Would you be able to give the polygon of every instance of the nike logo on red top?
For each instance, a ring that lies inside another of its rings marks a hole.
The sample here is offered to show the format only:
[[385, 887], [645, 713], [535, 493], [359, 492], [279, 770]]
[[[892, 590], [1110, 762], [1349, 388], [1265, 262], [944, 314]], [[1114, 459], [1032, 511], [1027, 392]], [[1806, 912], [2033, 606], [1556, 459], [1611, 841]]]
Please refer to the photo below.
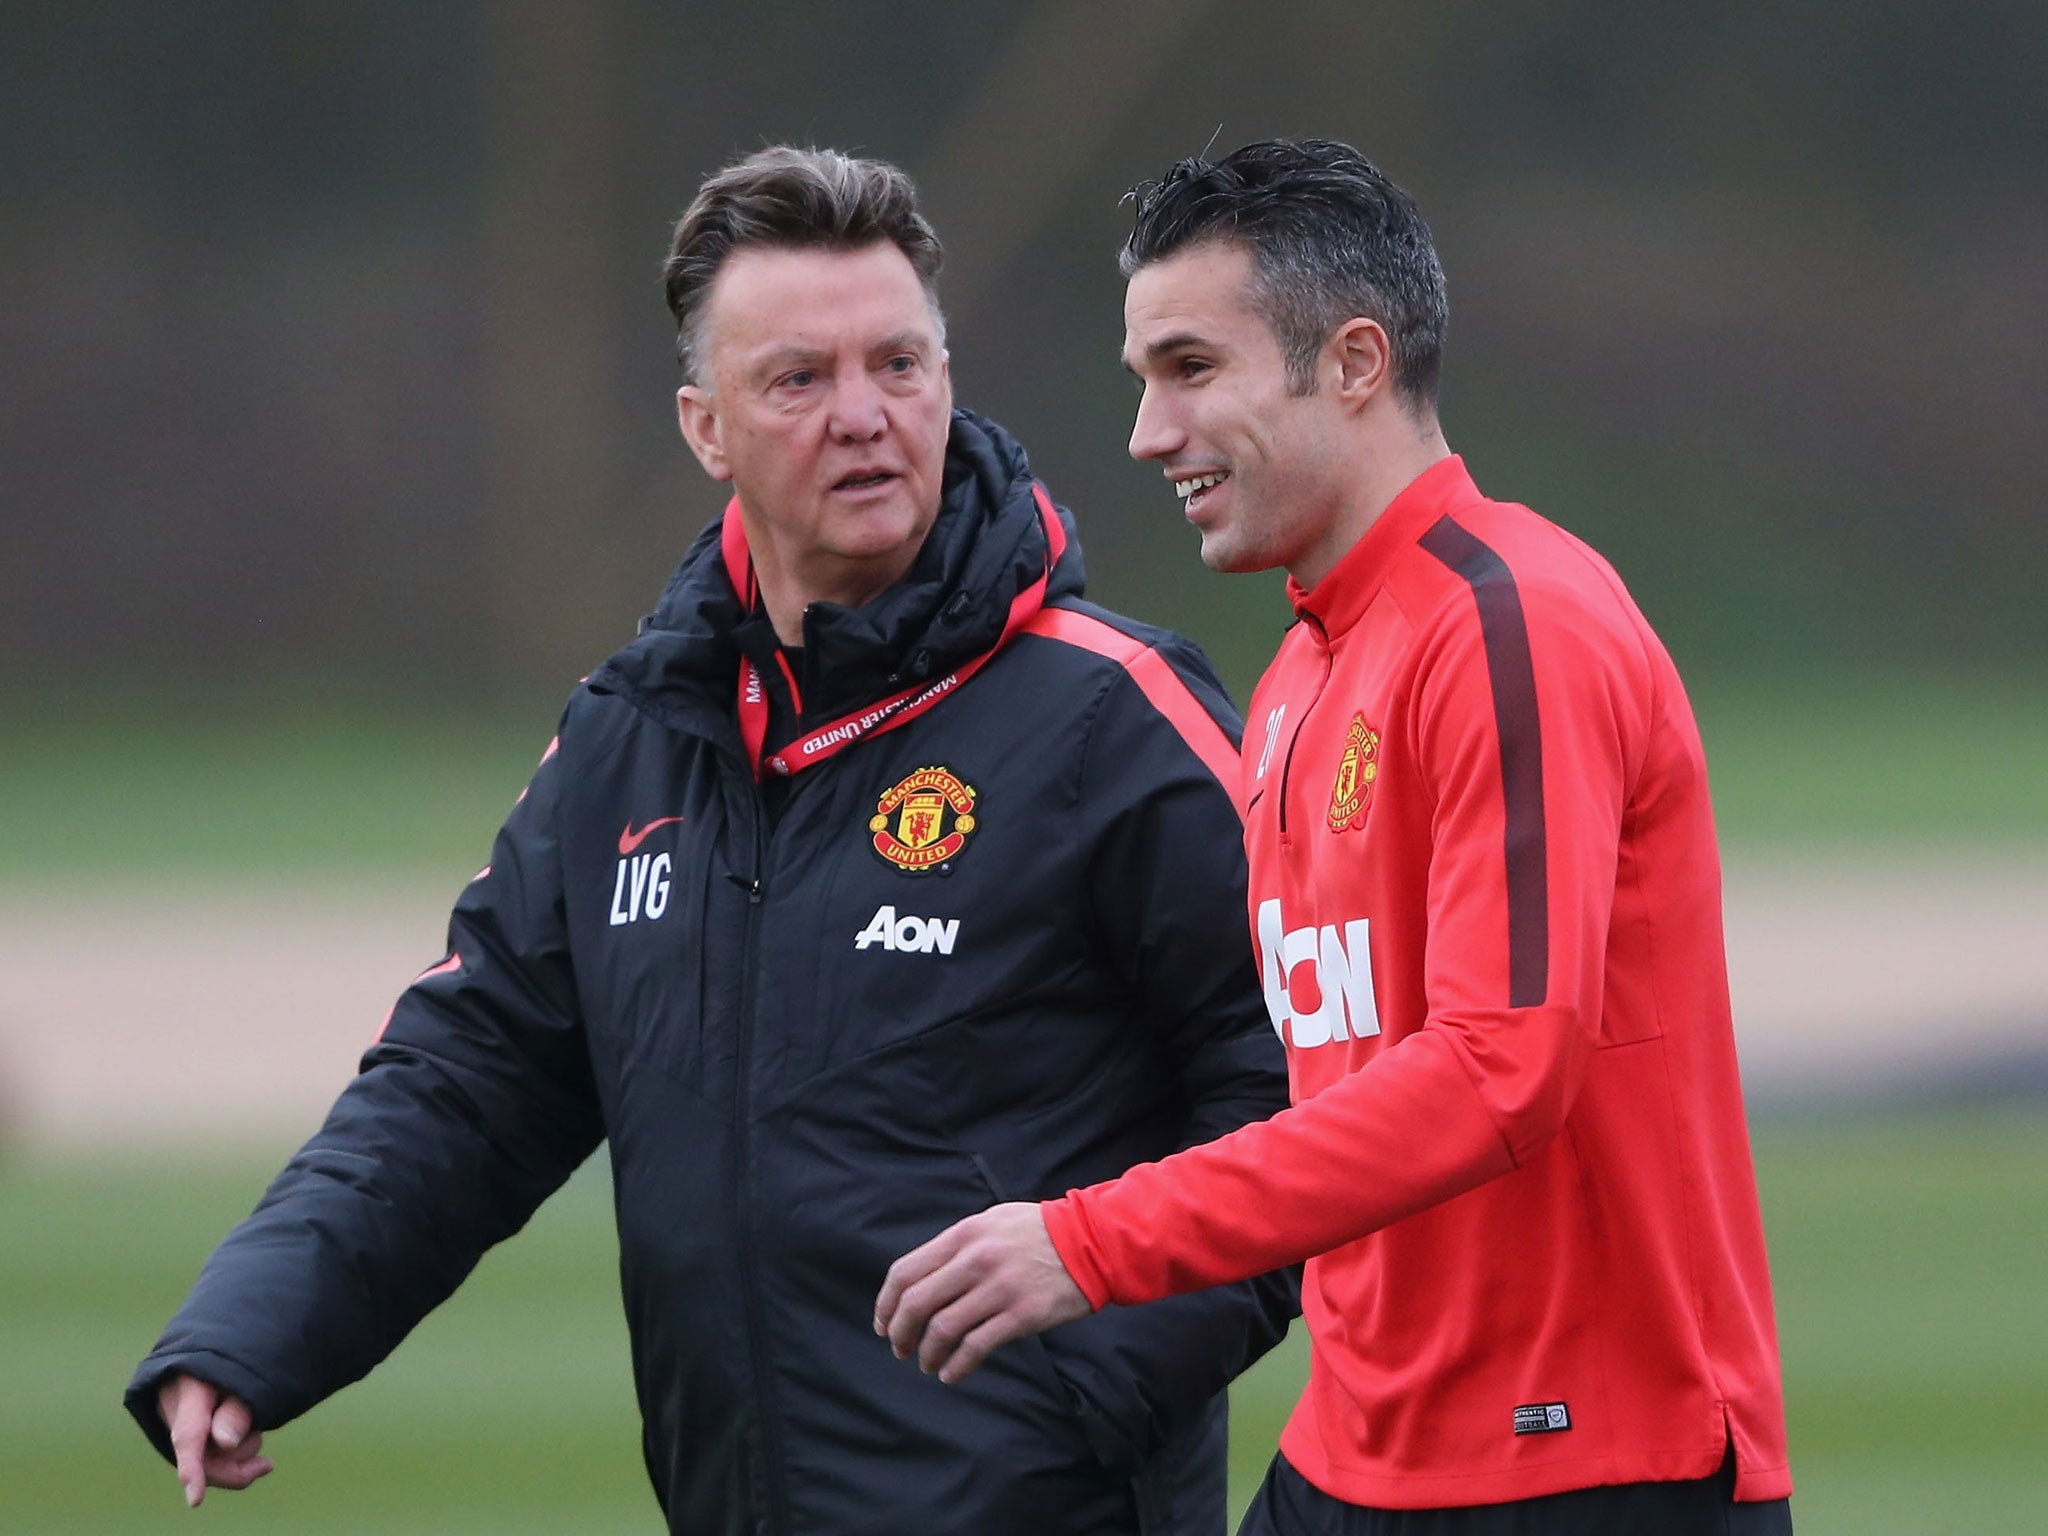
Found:
[[635, 832], [629, 820], [619, 839], [618, 850], [621, 857], [631, 855], [649, 833], [662, 826], [680, 822], [686, 818], [676, 815], [651, 821]]

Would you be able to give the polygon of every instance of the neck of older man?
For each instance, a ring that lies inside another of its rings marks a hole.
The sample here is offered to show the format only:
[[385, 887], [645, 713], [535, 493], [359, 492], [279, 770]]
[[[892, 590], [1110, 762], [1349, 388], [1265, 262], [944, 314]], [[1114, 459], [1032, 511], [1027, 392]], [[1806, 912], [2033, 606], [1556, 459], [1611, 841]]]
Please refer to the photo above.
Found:
[[874, 600], [908, 573], [921, 547], [920, 542], [877, 556], [853, 558], [810, 549], [797, 558], [777, 547], [773, 538], [756, 540], [750, 528], [750, 544], [761, 601], [780, 643], [800, 647], [804, 642], [804, 614], [813, 603], [829, 602], [856, 609]]

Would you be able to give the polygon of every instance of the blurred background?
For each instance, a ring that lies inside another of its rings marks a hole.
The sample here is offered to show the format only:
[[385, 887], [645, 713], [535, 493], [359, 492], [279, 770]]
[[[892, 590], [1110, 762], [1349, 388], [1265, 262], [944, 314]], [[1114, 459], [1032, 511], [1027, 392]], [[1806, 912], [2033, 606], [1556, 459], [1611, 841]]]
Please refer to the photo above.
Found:
[[[191, 1517], [116, 1401], [210, 1245], [312, 1127], [401, 986], [441, 955], [440, 925], [582, 674], [626, 638], [718, 498], [675, 437], [673, 338], [657, 280], [669, 228], [703, 175], [769, 141], [821, 142], [899, 161], [941, 234], [957, 396], [1010, 426], [1081, 526], [1095, 598], [1197, 637], [1242, 701], [1289, 617], [1276, 579], [1210, 577], [1159, 475], [1123, 455], [1135, 394], [1119, 368], [1121, 192], [1203, 146], [1311, 133], [1354, 141], [1416, 195], [1438, 236], [1453, 295], [1443, 419], [1484, 489], [1540, 508], [1611, 557], [1678, 658], [1702, 714], [1728, 863], [1731, 968], [1775, 1269], [1801, 1532], [2037, 1531], [2048, 1490], [2048, 646], [2040, 485], [2048, 478], [2048, 12], [2017, 1], [1697, 7], [1302, 1], [1252, 10], [1205, 0], [655, 5], [645, 0], [0, 4], [0, 1016], [0, 1531], [150, 1532]], [[373, 1378], [276, 1437], [281, 1473], [197, 1517], [220, 1530], [648, 1531], [602, 1167], [592, 1167]], [[1297, 1338], [1238, 1391], [1240, 1494], [1263, 1466], [1304, 1361]]]

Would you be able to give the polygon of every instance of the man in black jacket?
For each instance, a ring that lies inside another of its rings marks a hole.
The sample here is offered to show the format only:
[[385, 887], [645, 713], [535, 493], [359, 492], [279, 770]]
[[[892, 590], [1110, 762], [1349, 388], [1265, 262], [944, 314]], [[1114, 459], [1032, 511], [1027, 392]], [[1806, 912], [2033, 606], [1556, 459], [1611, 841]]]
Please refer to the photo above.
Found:
[[685, 557], [640, 637], [589, 676], [451, 923], [447, 954], [408, 989], [327, 1121], [218, 1251], [130, 1386], [127, 1404], [198, 1502], [207, 1484], [240, 1488], [269, 1470], [260, 1437], [369, 1370], [598, 1145], [608, 1139], [648, 1470], [674, 1532], [1197, 1533], [1223, 1528], [1224, 1386], [1279, 1337], [1296, 1303], [1288, 1275], [1079, 1321], [952, 1389], [892, 1365], [869, 1304], [892, 1257], [997, 1200], [1051, 1197], [1279, 1109], [1286, 1085], [1243, 932], [1244, 869], [1228, 778], [1239, 724], [1205, 661], [1187, 642], [1086, 605], [1075, 534], [1000, 428], [953, 406], [934, 282], [940, 250], [899, 170], [826, 152], [774, 149], [709, 180], [678, 228], [667, 277], [684, 371], [680, 426], [703, 467], [737, 494]]

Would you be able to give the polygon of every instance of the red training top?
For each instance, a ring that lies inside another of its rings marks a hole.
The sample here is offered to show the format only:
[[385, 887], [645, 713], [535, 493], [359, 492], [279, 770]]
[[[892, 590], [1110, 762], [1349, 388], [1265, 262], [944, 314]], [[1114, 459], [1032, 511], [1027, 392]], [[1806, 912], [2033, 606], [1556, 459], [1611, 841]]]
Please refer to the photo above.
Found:
[[1413, 1509], [1509, 1501], [1591, 1485], [1710, 1476], [1733, 1438], [1739, 1500], [1777, 1499], [1791, 1492], [1769, 1279], [1732, 1037], [1720, 914], [1720, 875], [1700, 739], [1674, 666], [1611, 567], [1579, 541], [1524, 507], [1484, 500], [1455, 456], [1419, 475], [1313, 592], [1289, 587], [1300, 616], [1253, 697], [1241, 769], [1254, 938], [1272, 1018], [1288, 1050], [1294, 1108], [1042, 1207], [1059, 1256], [1094, 1305], [1145, 1302], [1303, 1261], [1312, 1371], [1280, 1449], [1310, 1483], [1354, 1505]]

